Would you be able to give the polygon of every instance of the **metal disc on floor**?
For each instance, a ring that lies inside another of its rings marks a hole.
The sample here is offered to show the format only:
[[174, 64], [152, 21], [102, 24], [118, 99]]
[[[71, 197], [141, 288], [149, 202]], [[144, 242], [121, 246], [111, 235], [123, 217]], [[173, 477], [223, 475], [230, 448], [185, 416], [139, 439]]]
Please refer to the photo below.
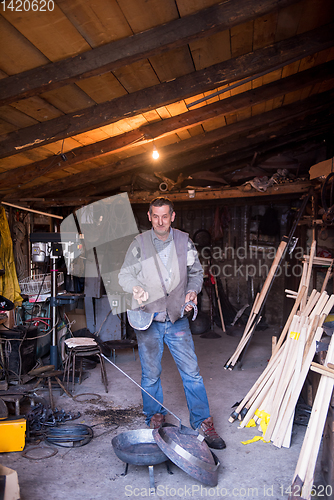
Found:
[[191, 476], [204, 484], [215, 487], [218, 483], [218, 468], [220, 464], [218, 459], [211, 451], [201, 435], [191, 429], [183, 426], [179, 427], [161, 427], [153, 430], [153, 436], [159, 447], [163, 452], [172, 462]]

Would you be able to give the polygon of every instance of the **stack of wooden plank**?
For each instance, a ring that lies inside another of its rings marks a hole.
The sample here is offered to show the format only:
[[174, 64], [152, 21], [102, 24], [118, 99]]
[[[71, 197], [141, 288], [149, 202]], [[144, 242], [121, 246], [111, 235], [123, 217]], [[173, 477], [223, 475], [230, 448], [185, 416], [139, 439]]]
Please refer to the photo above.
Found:
[[[317, 391], [308, 425], [293, 478], [289, 499], [300, 497], [306, 500], [311, 499], [315, 494], [313, 485], [314, 473], [320, 446], [329, 407], [333, 390], [334, 378], [334, 337], [332, 335], [324, 365], [319, 365], [316, 363], [312, 363], [311, 369], [321, 374], [321, 377]], [[328, 496], [332, 496], [332, 491], [331, 484], [327, 491], [323, 491]]]
[[[327, 265], [328, 269], [321, 292], [314, 289], [307, 299], [313, 264], [314, 265], [316, 245], [314, 240], [309, 255], [304, 256], [303, 263], [303, 271], [297, 293], [287, 289], [288, 296], [294, 298], [295, 302], [278, 341], [274, 347], [272, 356], [266, 368], [230, 417], [228, 421], [232, 422], [236, 419], [243, 420], [241, 425], [243, 428], [256, 413], [262, 409], [270, 416], [270, 422], [266, 432], [266, 439], [272, 439], [279, 447], [284, 442], [280, 432], [277, 436], [278, 425], [282, 419], [286, 427], [287, 437], [284, 443], [289, 445], [287, 426], [292, 425], [290, 421], [301, 390], [315, 353], [316, 341], [320, 340], [322, 333], [322, 324], [334, 305], [334, 296], [329, 297], [327, 292], [323, 290], [328, 281], [333, 265], [333, 259], [321, 259], [321, 265]], [[283, 417], [288, 409], [290, 413], [290, 419], [287, 425], [287, 416]], [[254, 304], [256, 309], [257, 296]]]
[[[232, 370], [241, 359], [244, 354], [254, 332], [261, 319], [261, 312], [268, 295], [270, 288], [278, 270], [286, 249], [287, 242], [284, 237], [278, 249], [274, 260], [267, 276], [261, 292], [256, 296], [246, 325], [243, 334], [235, 351], [225, 364], [223, 368]], [[308, 295], [308, 290], [314, 265], [328, 267], [326, 275], [322, 285], [321, 292], [325, 291], [328, 281], [332, 274], [333, 270], [334, 259], [319, 257], [316, 256], [316, 241], [313, 240], [310, 251], [310, 255], [303, 255], [303, 269], [298, 292], [288, 290], [287, 297], [295, 299], [299, 298], [299, 293], [304, 285], [306, 286], [306, 292], [301, 298], [301, 307], [305, 309], [305, 305]]]
[[[322, 324], [334, 305], [334, 294], [330, 298], [326, 292], [320, 293], [313, 290], [304, 308], [294, 314], [287, 329], [288, 334], [285, 342], [275, 350], [266, 368], [249, 392], [228, 420], [233, 421], [237, 417], [242, 420], [239, 427], [245, 427], [252, 418], [258, 423], [263, 419], [270, 420], [263, 435], [265, 440], [272, 441], [275, 446], [279, 447], [284, 446], [289, 448], [295, 408], [316, 350], [316, 342], [320, 340], [323, 332]], [[306, 289], [304, 284], [295, 303], [300, 303]]]
[[[334, 500], [334, 487], [333, 489], [334, 481], [334, 392], [333, 390], [332, 399], [328, 411], [327, 417], [323, 433], [322, 445], [321, 462], [321, 468], [324, 480], [325, 495], [327, 495], [327, 500]], [[332, 369], [334, 369], [334, 365], [332, 365]], [[329, 365], [327, 363], [327, 368]]]
[[[298, 497], [305, 499], [311, 499], [314, 470], [333, 389], [334, 377], [334, 336], [332, 337], [324, 366], [313, 362], [317, 344], [323, 335], [323, 324], [334, 305], [334, 295], [329, 296], [325, 290], [333, 269], [334, 260], [316, 257], [315, 251], [316, 246], [314, 241], [309, 254], [303, 257], [303, 270], [298, 291], [285, 290], [288, 296], [296, 300], [278, 341], [273, 348], [272, 355], [264, 371], [231, 415], [228, 421], [241, 420], [240, 428], [247, 426], [252, 419], [259, 427], [265, 441], [272, 441], [276, 447], [289, 447], [290, 443], [295, 410], [305, 380], [310, 369], [322, 375], [314, 402], [310, 419], [292, 483], [290, 499]], [[308, 294], [313, 265], [318, 265], [328, 267], [320, 293], [315, 288]]]

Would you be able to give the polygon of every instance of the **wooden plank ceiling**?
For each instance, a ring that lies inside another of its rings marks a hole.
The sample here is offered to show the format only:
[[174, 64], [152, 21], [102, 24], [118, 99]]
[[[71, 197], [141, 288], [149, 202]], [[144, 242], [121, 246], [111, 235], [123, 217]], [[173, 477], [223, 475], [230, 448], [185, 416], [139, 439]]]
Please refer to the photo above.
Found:
[[[259, 175], [271, 176], [280, 168], [287, 168], [290, 182], [305, 178], [311, 165], [333, 155], [334, 53], [334, 4], [333, 0], [168, 0], [7, 0], [1, 2], [0, 37], [0, 201], [27, 204], [32, 207], [78, 206], [126, 190], [137, 200], [143, 199], [142, 191], [153, 192], [161, 187], [180, 200], [189, 186], [206, 191], [203, 200], [214, 189], [214, 197]], [[153, 146], [161, 153], [158, 160], [152, 160]]]

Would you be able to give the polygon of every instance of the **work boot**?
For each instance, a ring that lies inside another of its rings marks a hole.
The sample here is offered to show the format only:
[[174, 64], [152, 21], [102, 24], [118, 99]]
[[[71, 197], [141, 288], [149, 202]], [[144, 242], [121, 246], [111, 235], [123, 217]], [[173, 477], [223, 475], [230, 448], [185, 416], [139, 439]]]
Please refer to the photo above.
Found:
[[222, 449], [226, 448], [226, 444], [223, 439], [219, 436], [214, 427], [213, 422], [213, 418], [211, 417], [206, 418], [201, 424], [200, 428], [204, 434], [204, 439], [207, 444], [210, 448], [217, 449]]
[[155, 413], [151, 418], [150, 424], [153, 429], [156, 429], [160, 427], [165, 421], [165, 415], [164, 415], [160, 413]]

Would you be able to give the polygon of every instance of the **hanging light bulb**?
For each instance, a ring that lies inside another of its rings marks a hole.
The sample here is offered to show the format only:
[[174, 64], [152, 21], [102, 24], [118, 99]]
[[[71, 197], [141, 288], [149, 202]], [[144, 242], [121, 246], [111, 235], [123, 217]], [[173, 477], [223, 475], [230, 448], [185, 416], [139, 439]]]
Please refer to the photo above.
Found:
[[159, 153], [154, 144], [153, 148], [153, 152], [152, 155], [153, 159], [158, 159], [159, 157]]

